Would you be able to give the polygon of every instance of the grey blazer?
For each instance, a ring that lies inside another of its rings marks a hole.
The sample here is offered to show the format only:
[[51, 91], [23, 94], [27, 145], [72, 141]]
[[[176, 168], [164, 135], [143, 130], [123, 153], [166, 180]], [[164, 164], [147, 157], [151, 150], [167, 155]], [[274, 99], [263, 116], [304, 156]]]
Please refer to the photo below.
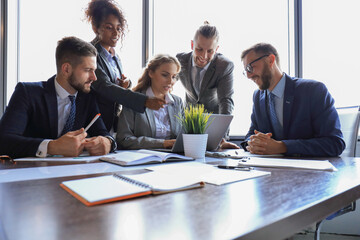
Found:
[[232, 114], [234, 103], [232, 97], [234, 91], [233, 88], [233, 74], [234, 64], [220, 53], [216, 53], [207, 70], [202, 81], [199, 96], [197, 95], [193, 86], [191, 77], [192, 57], [192, 52], [188, 53], [180, 53], [176, 55], [181, 64], [181, 71], [179, 75], [181, 81], [186, 91], [186, 103], [197, 104], [204, 104], [205, 108], [210, 112], [224, 114]]
[[[146, 109], [144, 113], [139, 113], [132, 110], [128, 108], [123, 108], [119, 118], [118, 125], [118, 129], [117, 133], [116, 138], [118, 145], [118, 149], [140, 149], [163, 148], [164, 139], [155, 139], [156, 129], [154, 113], [154, 110]], [[181, 130], [181, 125], [175, 116], [183, 113], [183, 104], [181, 98], [172, 94], [171, 95], [175, 101], [173, 103], [168, 105], [168, 110], [171, 128], [171, 139], [175, 139]]]

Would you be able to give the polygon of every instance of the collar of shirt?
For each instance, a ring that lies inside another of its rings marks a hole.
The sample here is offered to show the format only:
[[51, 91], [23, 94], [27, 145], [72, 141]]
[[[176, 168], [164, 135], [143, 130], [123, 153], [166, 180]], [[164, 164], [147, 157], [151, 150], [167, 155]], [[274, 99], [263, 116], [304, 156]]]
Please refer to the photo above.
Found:
[[[285, 74], [283, 74], [282, 78], [280, 80], [273, 90], [271, 92], [272, 93], [276, 96], [281, 99], [281, 97], [282, 99], [284, 94], [285, 88], [285, 82], [286, 84], [285, 78]], [[268, 95], [270, 92], [270, 91], [268, 91]]]
[[[174, 101], [173, 96], [172, 98], [171, 94], [166, 94], [165, 96], [165, 100], [166, 104], [172, 104]], [[151, 87], [150, 85], [146, 91], [146, 95], [150, 97], [155, 97], [155, 96]]]
[[113, 57], [116, 57], [115, 53], [115, 49], [111, 47], [110, 50], [110, 52], [108, 51], [100, 44], [102, 52], [104, 53], [109, 62], [113, 62], [114, 61]]
[[[54, 82], [55, 84], [55, 90], [58, 97], [63, 100], [67, 98], [68, 98], [69, 95], [73, 95], [71, 94], [69, 93], [58, 83], [56, 77]], [[74, 95], [76, 97], [78, 92], [77, 91]]]

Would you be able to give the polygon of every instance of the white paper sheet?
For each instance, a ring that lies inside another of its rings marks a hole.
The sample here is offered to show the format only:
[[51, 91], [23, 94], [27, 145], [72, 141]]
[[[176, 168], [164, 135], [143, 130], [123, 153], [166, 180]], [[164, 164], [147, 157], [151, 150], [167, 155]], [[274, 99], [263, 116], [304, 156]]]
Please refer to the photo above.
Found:
[[[337, 169], [327, 160], [318, 160], [296, 159], [274, 158], [259, 158], [253, 157], [255, 158], [250, 158], [249, 160], [245, 160], [245, 162], [241, 161], [238, 161], [241, 166], [265, 167], [279, 168], [300, 169], [314, 170], [331, 171], [337, 171]], [[234, 160], [228, 160], [231, 161], [236, 161]]]
[[51, 161], [70, 162], [90, 162], [95, 161], [106, 155], [96, 156], [89, 156], [88, 154], [84, 154], [77, 157], [64, 157], [58, 156], [42, 158], [32, 158], [34, 157], [20, 158], [14, 159], [15, 163], [17, 161], [32, 161], [36, 162], [47, 161]]
[[108, 163], [92, 163], [88, 164], [77, 164], [57, 166], [50, 166], [29, 168], [11, 169], [0, 170], [0, 183], [9, 182], [28, 180], [43, 179], [60, 177], [81, 175], [101, 173], [113, 172], [130, 169], [128, 168], [124, 168], [120, 166]]
[[270, 172], [260, 171], [255, 170], [247, 171], [243, 171], [228, 169], [220, 169], [213, 165], [205, 164], [197, 162], [188, 162], [186, 163], [180, 163], [168, 165], [160, 165], [152, 167], [148, 167], [145, 169], [149, 170], [170, 173], [174, 175], [187, 176], [194, 178], [195, 177], [199, 180], [212, 184], [216, 185], [220, 185], [233, 182], [254, 178], [267, 175], [270, 175]]

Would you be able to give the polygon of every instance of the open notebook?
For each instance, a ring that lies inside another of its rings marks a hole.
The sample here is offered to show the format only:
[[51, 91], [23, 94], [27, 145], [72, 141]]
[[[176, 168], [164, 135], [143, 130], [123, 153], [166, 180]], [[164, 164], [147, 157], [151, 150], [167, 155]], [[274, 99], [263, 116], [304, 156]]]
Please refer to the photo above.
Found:
[[135, 151], [121, 151], [117, 153], [103, 156], [99, 159], [102, 161], [108, 162], [123, 166], [129, 166], [154, 163], [159, 163], [167, 161], [186, 161], [195, 160], [192, 158], [181, 155], [173, 153], [168, 153], [156, 151], [142, 149]]
[[203, 182], [193, 178], [192, 179], [186, 178], [179, 178], [170, 174], [159, 172], [150, 172], [146, 173], [133, 175], [122, 175], [118, 174], [96, 177], [75, 180], [65, 181], [59, 185], [76, 198], [86, 205], [91, 206], [104, 203], [122, 200], [153, 194], [160, 194], [202, 187], [206, 184]]

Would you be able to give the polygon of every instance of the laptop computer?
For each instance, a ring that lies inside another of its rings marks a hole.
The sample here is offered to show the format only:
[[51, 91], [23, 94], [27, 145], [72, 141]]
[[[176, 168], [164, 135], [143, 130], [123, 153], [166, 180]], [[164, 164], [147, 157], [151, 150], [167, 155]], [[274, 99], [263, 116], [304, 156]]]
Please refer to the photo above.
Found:
[[[218, 147], [221, 141], [228, 129], [233, 118], [233, 116], [231, 115], [217, 114], [212, 114], [209, 119], [208, 123], [212, 123], [211, 124], [207, 129], [205, 133], [209, 134], [208, 135], [207, 150], [209, 151], [216, 150]], [[170, 149], [152, 149], [154, 150], [161, 151], [179, 153], [184, 153], [183, 139], [182, 135], [183, 131], [183, 129], [178, 135], [174, 144], [172, 148]]]

